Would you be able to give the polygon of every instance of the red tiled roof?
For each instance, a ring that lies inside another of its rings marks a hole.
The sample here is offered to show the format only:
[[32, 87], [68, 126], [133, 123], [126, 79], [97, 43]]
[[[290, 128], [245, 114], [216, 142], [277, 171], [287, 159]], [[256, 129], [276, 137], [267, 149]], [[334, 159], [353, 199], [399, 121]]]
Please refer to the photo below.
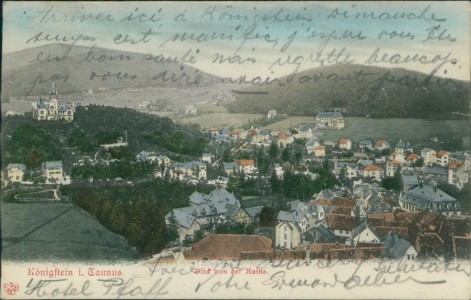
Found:
[[320, 151], [324, 150], [325, 152], [325, 146], [319, 146], [315, 148], [316, 152], [317, 150]]
[[241, 131], [239, 130], [233, 130], [232, 132], [231, 130], [231, 135], [240, 135], [241, 133]]
[[380, 167], [376, 165], [368, 165], [370, 166], [366, 166], [364, 169], [364, 171], [382, 171], [384, 170]]
[[279, 133], [281, 134], [278, 134], [278, 139], [281, 140], [287, 140], [288, 138], [289, 137], [285, 134], [283, 133]]
[[328, 227], [329, 228], [333, 230], [345, 230], [350, 231], [354, 228], [355, 224], [355, 220], [352, 216], [348, 215], [340, 214], [327, 214], [325, 218], [327, 223]]
[[339, 144], [347, 144], [350, 140], [346, 138], [341, 138], [339, 142]]
[[385, 141], [380, 139], [376, 141], [375, 146], [376, 147], [382, 147], [384, 145]]
[[457, 169], [462, 167], [463, 165], [463, 163], [455, 162], [450, 162], [448, 166], [449, 169]]
[[271, 251], [272, 245], [272, 240], [267, 237], [259, 235], [247, 235], [225, 234], [210, 234], [200, 241], [194, 244], [191, 250], [190, 250], [184, 255], [188, 259], [194, 260], [207, 259], [213, 260], [226, 259], [240, 259], [242, 251], [243, 252]]
[[240, 166], [254, 166], [254, 160], [236, 160], [236, 163]]
[[381, 239], [383, 239], [389, 232], [393, 232], [400, 235], [401, 236], [408, 241], [409, 237], [408, 227], [386, 226], [373, 226], [373, 228], [375, 228], [377, 233], [380, 235]]
[[321, 199], [313, 200], [309, 203], [316, 205], [334, 206], [338, 206], [351, 208], [355, 206], [356, 204], [356, 200], [354, 199], [342, 197], [335, 197], [332, 199]]
[[416, 160], [419, 158], [419, 155], [415, 153], [412, 153], [408, 155], [406, 159], [411, 161]]
[[350, 215], [352, 210], [352, 207], [347, 207], [337, 206], [329, 213], [336, 214]]
[[436, 157], [441, 157], [447, 155], [448, 155], [448, 151], [442, 150], [441, 150], [436, 153]]
[[387, 213], [376, 213], [368, 214], [368, 219], [380, 219], [385, 221], [386, 222], [391, 222], [395, 220], [395, 216], [394, 213], [390, 212], [385, 212]]

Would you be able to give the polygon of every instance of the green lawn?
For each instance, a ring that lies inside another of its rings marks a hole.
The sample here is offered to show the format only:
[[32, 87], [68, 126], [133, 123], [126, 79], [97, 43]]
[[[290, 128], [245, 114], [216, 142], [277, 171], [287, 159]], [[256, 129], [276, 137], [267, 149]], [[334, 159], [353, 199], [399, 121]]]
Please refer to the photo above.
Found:
[[44, 191], [30, 192], [20, 193], [16, 195], [16, 199], [46, 199], [55, 200], [55, 196], [53, 191], [49, 190], [48, 191]]
[[178, 123], [187, 124], [198, 124], [203, 127], [219, 126], [222, 127], [230, 127], [237, 128], [250, 121], [259, 119], [264, 115], [258, 114], [243, 114], [221, 113], [212, 113], [199, 116], [186, 118], [177, 119], [173, 120]]
[[315, 117], [313, 116], [290, 116], [290, 117], [275, 123], [273, 123], [263, 128], [266, 129], [279, 131], [280, 130], [284, 130], [295, 127], [299, 127], [300, 125], [307, 124], [315, 124]]
[[68, 203], [11, 203], [1, 202], [2, 239], [2, 259], [20, 261], [27, 261], [31, 260], [38, 261], [91, 261], [95, 262], [126, 261], [135, 259], [136, 255], [127, 241], [121, 236], [111, 232], [105, 228], [93, 217], [81, 209]]

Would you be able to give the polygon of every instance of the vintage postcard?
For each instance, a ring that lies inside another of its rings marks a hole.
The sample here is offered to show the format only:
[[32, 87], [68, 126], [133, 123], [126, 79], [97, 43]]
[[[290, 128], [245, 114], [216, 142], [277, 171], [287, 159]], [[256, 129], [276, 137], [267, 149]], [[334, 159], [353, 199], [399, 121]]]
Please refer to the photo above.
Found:
[[3, 2], [1, 101], [1, 299], [311, 299], [471, 299], [471, 275], [470, 2], [88, 2]]

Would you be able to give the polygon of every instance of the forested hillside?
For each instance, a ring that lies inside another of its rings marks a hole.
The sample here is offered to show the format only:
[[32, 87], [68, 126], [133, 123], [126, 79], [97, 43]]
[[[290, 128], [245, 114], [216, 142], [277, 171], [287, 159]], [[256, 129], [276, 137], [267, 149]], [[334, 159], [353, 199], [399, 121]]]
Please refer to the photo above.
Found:
[[368, 116], [382, 118], [386, 117], [425, 118], [458, 118], [451, 112], [468, 112], [470, 103], [470, 82], [441, 78], [403, 69], [390, 69], [358, 65], [335, 65], [305, 71], [294, 75], [281, 78], [282, 86], [276, 83], [270, 85], [254, 86], [236, 92], [236, 101], [227, 106], [230, 112], [237, 112], [266, 113], [271, 109], [275, 109], [279, 112], [299, 116], [315, 116], [319, 110], [339, 108], [349, 116]]
[[175, 125], [170, 119], [142, 113], [130, 109], [91, 105], [77, 108], [74, 121], [70, 123], [63, 123], [52, 121], [44, 121], [40, 122], [33, 119], [31, 115], [5, 117], [2, 121], [2, 163], [24, 163], [29, 167], [38, 167], [40, 163], [49, 160], [63, 159], [62, 147], [76, 147], [84, 153], [91, 153], [97, 150], [100, 144], [115, 143], [119, 137], [126, 139], [126, 131], [129, 144], [128, 156], [133, 156], [142, 150], [153, 151], [158, 151], [176, 156], [182, 155], [186, 156], [197, 157], [201, 155], [209, 137], [202, 134], [197, 126]]
[[[188, 198], [191, 193], [195, 191], [195, 187], [179, 182], [172, 182], [158, 179], [132, 186], [112, 186], [78, 187], [65, 186], [61, 188], [61, 193], [66, 196], [97, 218], [102, 224], [110, 230], [124, 236], [129, 243], [134, 246], [143, 254], [150, 254], [159, 252], [166, 247], [167, 243], [176, 237], [166, 229], [164, 216], [170, 209], [189, 205]], [[209, 193], [212, 188], [206, 187], [199, 187], [201, 192]]]

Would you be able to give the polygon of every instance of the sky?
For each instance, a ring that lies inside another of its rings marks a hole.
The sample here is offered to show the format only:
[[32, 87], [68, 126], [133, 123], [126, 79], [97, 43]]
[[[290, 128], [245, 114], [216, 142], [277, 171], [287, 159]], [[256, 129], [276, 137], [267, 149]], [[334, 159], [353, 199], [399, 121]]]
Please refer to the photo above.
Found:
[[[196, 59], [192, 65], [204, 71], [221, 76], [282, 76], [294, 72], [332, 64], [343, 63], [368, 64], [387, 67], [401, 67], [427, 73], [437, 68], [436, 75], [466, 80], [470, 80], [470, 4], [466, 2], [269, 2], [244, 3], [228, 2], [219, 3], [210, 2], [107, 2], [3, 2], [3, 52], [8, 53], [57, 42], [53, 37], [68, 38], [66, 42], [88, 47], [95, 45], [99, 47], [171, 57], [180, 57], [190, 50]], [[234, 64], [213, 62], [217, 54], [232, 57]], [[408, 62], [403, 60], [408, 54], [411, 58], [416, 56], [416, 61]], [[328, 53], [338, 54], [343, 49], [343, 54], [336, 59]], [[181, 41], [183, 34], [194, 38]], [[129, 38], [128, 42], [122, 42], [127, 34]], [[139, 21], [139, 14], [146, 14]], [[377, 59], [370, 59], [375, 52]], [[149, 30], [151, 34], [142, 39]], [[312, 56], [320, 59], [311, 61]], [[83, 16], [91, 17], [84, 21]], [[118, 34], [121, 38], [114, 41]], [[132, 38], [136, 43], [129, 42]]]

